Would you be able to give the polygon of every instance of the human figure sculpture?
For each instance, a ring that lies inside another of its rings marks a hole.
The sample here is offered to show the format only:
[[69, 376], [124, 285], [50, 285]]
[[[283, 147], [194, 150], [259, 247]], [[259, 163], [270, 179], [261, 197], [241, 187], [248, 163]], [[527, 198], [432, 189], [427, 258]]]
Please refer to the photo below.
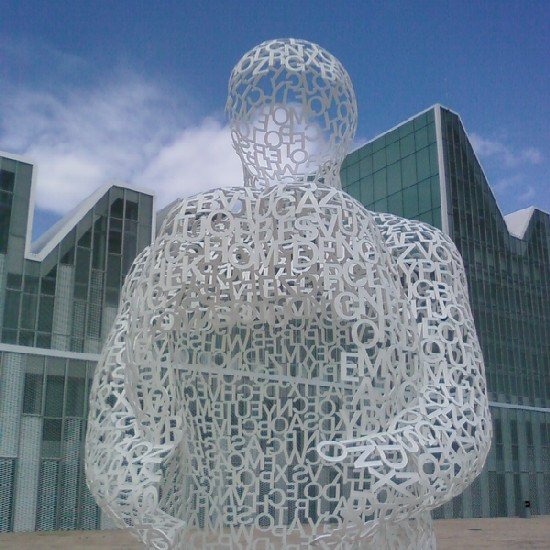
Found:
[[357, 106], [350, 78], [338, 60], [319, 46], [302, 40], [287, 39], [264, 42], [245, 55], [231, 73], [227, 106], [234, 146], [243, 163], [244, 186], [210, 191], [176, 202], [156, 238], [136, 259], [124, 286], [119, 312], [97, 368], [91, 395], [86, 454], [88, 485], [100, 505], [121, 526], [129, 527], [150, 548], [282, 549], [435, 549], [430, 511], [462, 492], [482, 470], [492, 437], [482, 357], [473, 322], [461, 257], [449, 237], [427, 224], [369, 211], [341, 190], [339, 170], [356, 130]]

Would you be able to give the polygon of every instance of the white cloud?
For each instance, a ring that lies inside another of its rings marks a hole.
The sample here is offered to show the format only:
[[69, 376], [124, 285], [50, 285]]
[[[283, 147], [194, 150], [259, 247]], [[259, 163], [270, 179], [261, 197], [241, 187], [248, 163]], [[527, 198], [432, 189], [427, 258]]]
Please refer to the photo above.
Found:
[[232, 147], [229, 129], [213, 119], [206, 119], [198, 125], [189, 127], [178, 134], [171, 143], [162, 148], [152, 157], [136, 180], [138, 184], [156, 190], [160, 207], [174, 199], [218, 187], [237, 186], [242, 185], [242, 170], [240, 162]]
[[520, 203], [525, 203], [532, 200], [536, 195], [536, 192], [533, 186], [528, 186], [523, 193], [521, 193], [518, 197], [519, 204]]
[[496, 176], [495, 183], [492, 187], [497, 196], [498, 201], [507, 205], [506, 210], [515, 210], [531, 203], [538, 195], [538, 191], [533, 174], [536, 166], [543, 163], [544, 159], [540, 150], [534, 147], [513, 148], [503, 141], [483, 138], [478, 134], [470, 134], [470, 140], [477, 154], [480, 158], [488, 160], [493, 172]]
[[492, 186], [495, 191], [499, 192], [506, 191], [523, 187], [523, 183], [525, 179], [524, 175], [518, 174], [507, 176], [501, 178], [497, 180], [496, 184]]
[[538, 164], [542, 162], [543, 156], [539, 149], [533, 147], [529, 147], [515, 150], [501, 141], [482, 138], [479, 134], [473, 133], [469, 136], [473, 147], [477, 155], [482, 158], [492, 158], [503, 163], [508, 167], [515, 167], [527, 164]]
[[543, 156], [539, 149], [532, 147], [527, 148], [522, 151], [522, 156], [525, 161], [532, 164], [540, 164], [543, 160]]
[[15, 89], [0, 85], [0, 149], [27, 156], [35, 162], [38, 169], [36, 196], [37, 207], [62, 214], [68, 211], [97, 188], [111, 182], [125, 182], [155, 190], [159, 208], [175, 198], [215, 187], [242, 184], [242, 172], [238, 158], [232, 149], [229, 131], [223, 124], [211, 118], [191, 123], [193, 107], [187, 98], [173, 99], [170, 93], [159, 86], [127, 74], [110, 83], [75, 90], [59, 87], [54, 90]]

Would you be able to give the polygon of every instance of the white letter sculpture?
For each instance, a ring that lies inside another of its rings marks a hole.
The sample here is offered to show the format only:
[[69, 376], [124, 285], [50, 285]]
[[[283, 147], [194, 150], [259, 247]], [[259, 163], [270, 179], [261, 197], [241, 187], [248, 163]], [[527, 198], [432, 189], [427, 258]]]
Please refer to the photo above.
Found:
[[245, 55], [231, 73], [227, 105], [234, 147], [243, 164], [244, 186], [214, 190], [178, 201], [167, 216], [155, 241], [138, 256], [125, 283], [120, 309], [96, 371], [91, 396], [86, 452], [87, 482], [99, 505], [121, 526], [130, 528], [149, 548], [214, 549], [435, 549], [430, 511], [462, 492], [482, 470], [492, 437], [482, 357], [472, 317], [461, 257], [449, 237], [429, 225], [388, 214], [371, 213], [341, 190], [339, 171], [356, 130], [357, 110], [352, 83], [341, 63], [325, 50], [304, 40], [287, 39], [264, 42]]

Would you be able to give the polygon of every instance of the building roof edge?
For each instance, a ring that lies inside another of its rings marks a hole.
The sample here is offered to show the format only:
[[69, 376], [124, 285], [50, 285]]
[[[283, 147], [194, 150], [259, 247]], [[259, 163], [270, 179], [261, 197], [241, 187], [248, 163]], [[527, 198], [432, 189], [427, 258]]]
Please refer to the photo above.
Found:
[[389, 129], [385, 131], [380, 133], [374, 137], [354, 147], [348, 154], [348, 155], [377, 140], [389, 133], [395, 130], [401, 126], [430, 111], [435, 108], [440, 104], [436, 103], [427, 108], [420, 111], [406, 119], [400, 122]]
[[[30, 260], [39, 261], [43, 261], [46, 257], [93, 207], [111, 188], [116, 187], [130, 190], [155, 197], [154, 192], [139, 187], [120, 183], [112, 183], [101, 186], [84, 199], [74, 208], [66, 214], [35, 241], [31, 243], [32, 233], [32, 224], [27, 233], [27, 244], [25, 252], [25, 258]], [[35, 207], [34, 201], [30, 201], [34, 204], [29, 204], [29, 211], [34, 212]]]
[[31, 165], [36, 166], [36, 162], [32, 159], [23, 155], [16, 154], [7, 152], [0, 150], [0, 157], [3, 157], [27, 164]]
[[[510, 235], [518, 239], [523, 240], [528, 230], [535, 211], [538, 211], [550, 217], [549, 213], [537, 207], [533, 206], [504, 215], [499, 205], [482, 164], [473, 146], [469, 135], [460, 114], [452, 109], [440, 103], [435, 103], [429, 107], [420, 111], [369, 140], [355, 147], [349, 154], [350, 154], [375, 141], [420, 116], [438, 107], [454, 115], [458, 118], [468, 142], [472, 148], [476, 160], [481, 170], [490, 192], [494, 200], [499, 213]], [[530, 211], [528, 216], [524, 215], [520, 215], [516, 218], [514, 215], [526, 211]], [[521, 219], [516, 223], [515, 219]], [[510, 223], [509, 219], [513, 220]]]

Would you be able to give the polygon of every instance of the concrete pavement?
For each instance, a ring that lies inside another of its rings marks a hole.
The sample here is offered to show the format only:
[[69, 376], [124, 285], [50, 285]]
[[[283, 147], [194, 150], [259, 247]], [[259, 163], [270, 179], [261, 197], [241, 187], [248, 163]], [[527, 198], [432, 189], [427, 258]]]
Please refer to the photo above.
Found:
[[[510, 518], [480, 519], [436, 520], [435, 525], [439, 550], [550, 550], [550, 516], [537, 516], [530, 519]], [[125, 531], [60, 531], [56, 532], [0, 534], [0, 550], [143, 550], [144, 547]]]

